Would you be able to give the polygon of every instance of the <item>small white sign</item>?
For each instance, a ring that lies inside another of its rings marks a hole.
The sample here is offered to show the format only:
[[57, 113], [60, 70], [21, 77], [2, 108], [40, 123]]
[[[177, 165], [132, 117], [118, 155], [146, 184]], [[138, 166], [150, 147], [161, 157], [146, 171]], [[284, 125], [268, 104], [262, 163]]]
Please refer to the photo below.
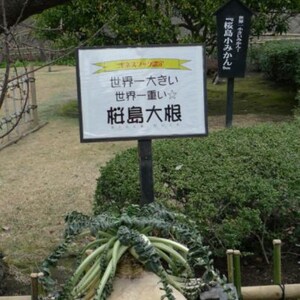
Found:
[[80, 109], [80, 129], [82, 142], [90, 142], [102, 140], [141, 139], [145, 138], [191, 136], [207, 135], [206, 94], [205, 67], [204, 61], [205, 53], [203, 46], [184, 46], [137, 47], [115, 48], [78, 48], [77, 57], [78, 94]]

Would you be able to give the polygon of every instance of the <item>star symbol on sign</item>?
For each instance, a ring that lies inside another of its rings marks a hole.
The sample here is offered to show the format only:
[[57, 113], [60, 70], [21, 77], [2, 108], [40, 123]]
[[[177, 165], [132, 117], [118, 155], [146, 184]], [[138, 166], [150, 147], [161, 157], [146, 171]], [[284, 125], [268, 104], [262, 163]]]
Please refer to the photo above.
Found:
[[172, 99], [176, 99], [176, 97], [177, 93], [172, 90], [171, 89], [170, 93], [168, 93], [170, 101]]

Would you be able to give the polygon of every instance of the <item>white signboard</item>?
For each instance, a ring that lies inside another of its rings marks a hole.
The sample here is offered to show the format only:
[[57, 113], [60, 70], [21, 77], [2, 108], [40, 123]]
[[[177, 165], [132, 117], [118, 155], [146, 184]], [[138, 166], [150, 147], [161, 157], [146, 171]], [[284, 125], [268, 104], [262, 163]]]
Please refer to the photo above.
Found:
[[77, 59], [78, 94], [80, 109], [80, 120], [81, 142], [91, 142], [101, 140], [141, 139], [146, 138], [207, 135], [206, 90], [204, 55], [205, 50], [201, 45], [193, 46], [187, 45], [185, 46], [137, 47], [117, 48], [86, 48], [78, 49]]

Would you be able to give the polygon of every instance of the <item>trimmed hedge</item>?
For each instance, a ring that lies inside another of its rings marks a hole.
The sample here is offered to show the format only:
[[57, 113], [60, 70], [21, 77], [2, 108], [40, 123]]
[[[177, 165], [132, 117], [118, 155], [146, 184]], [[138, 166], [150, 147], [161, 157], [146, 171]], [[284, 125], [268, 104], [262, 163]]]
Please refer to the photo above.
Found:
[[300, 41], [274, 41], [265, 43], [262, 47], [259, 47], [259, 51], [258, 58], [261, 70], [266, 73], [268, 77], [278, 83], [291, 85], [300, 87]]
[[[264, 244], [269, 243], [267, 247], [271, 249], [270, 245], [272, 238], [280, 238], [292, 246], [299, 242], [300, 228], [300, 118], [292, 122], [281, 124], [266, 124], [248, 128], [235, 128], [213, 133], [207, 138], [179, 139], [160, 140], [153, 143], [155, 194], [157, 201], [172, 209], [184, 213], [196, 222], [205, 239], [216, 253], [227, 248], [238, 248], [243, 251], [264, 252]], [[101, 169], [101, 177], [98, 178], [94, 204], [95, 214], [108, 210], [118, 210], [130, 203], [139, 203], [140, 196], [139, 187], [139, 169], [137, 153], [137, 149], [129, 149], [116, 157]]]

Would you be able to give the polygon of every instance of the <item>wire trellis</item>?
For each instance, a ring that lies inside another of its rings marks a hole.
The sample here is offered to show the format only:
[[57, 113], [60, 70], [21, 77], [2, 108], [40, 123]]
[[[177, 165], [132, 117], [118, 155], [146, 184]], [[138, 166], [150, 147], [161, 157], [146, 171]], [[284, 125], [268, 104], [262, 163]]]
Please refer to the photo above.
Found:
[[36, 99], [33, 99], [33, 95], [35, 98], [35, 93], [32, 93], [32, 89], [35, 89], [35, 79], [32, 73], [28, 74], [27, 69], [23, 69], [23, 75], [16, 67], [13, 76], [14, 79], [10, 80], [7, 86], [5, 87], [0, 86], [0, 93], [2, 88], [6, 88], [4, 102], [0, 112], [0, 149], [6, 145], [18, 139], [34, 128], [38, 124]]

